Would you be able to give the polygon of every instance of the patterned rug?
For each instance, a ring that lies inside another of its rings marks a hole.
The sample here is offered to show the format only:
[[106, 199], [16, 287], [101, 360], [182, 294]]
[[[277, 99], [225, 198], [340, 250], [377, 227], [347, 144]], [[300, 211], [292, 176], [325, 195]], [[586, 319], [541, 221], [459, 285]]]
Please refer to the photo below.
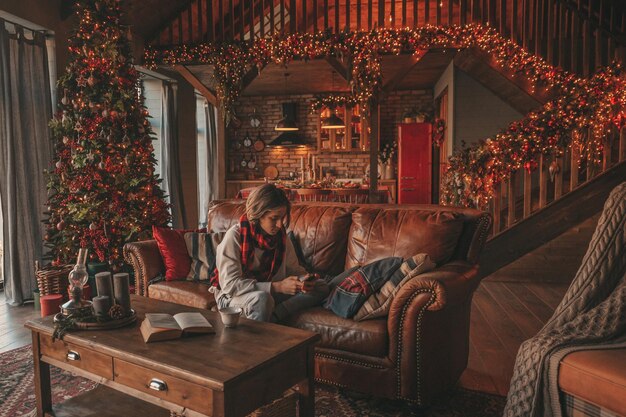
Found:
[[[401, 401], [384, 400], [323, 385], [316, 387], [316, 416], [321, 417], [448, 417], [501, 417], [506, 398], [473, 391], [458, 389], [427, 409], [417, 409]], [[29, 345], [0, 355], [0, 417], [34, 416], [35, 402], [32, 353]], [[51, 383], [53, 387], [53, 403], [60, 402], [97, 387], [96, 383], [81, 377], [70, 374], [55, 367], [51, 367]]]

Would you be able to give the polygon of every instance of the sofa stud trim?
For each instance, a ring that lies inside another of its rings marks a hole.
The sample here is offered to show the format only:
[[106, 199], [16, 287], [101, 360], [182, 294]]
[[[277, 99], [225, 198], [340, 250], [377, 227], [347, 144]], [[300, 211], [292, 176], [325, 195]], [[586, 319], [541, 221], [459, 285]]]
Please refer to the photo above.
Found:
[[[404, 305], [398, 328], [398, 341], [396, 365], [397, 383], [397, 393], [396, 397], [399, 399], [406, 400], [419, 405], [422, 403], [421, 394], [421, 346], [420, 342], [421, 332], [421, 324], [424, 312], [426, 311], [428, 307], [434, 303], [436, 299], [436, 293], [431, 289], [417, 289], [411, 296]], [[424, 293], [430, 293], [431, 296], [427, 303], [421, 308], [417, 318], [416, 335], [416, 372], [417, 376], [416, 381], [416, 391], [417, 398], [415, 399], [406, 398], [401, 395], [401, 359], [403, 347], [403, 337], [402, 330], [407, 311], [414, 299], [419, 295]]]
[[315, 353], [316, 358], [317, 357], [334, 360], [341, 362], [362, 366], [375, 369], [384, 369], [385, 367], [381, 365], [377, 365], [358, 361], [350, 359], [343, 358], [336, 356], [323, 353]]

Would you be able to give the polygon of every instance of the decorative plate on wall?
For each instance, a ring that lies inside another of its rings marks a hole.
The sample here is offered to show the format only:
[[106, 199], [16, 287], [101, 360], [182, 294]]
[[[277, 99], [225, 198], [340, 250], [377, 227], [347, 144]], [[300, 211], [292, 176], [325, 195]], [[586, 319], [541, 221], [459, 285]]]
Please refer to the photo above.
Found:
[[253, 147], [255, 151], [260, 152], [264, 150], [266, 145], [264, 141], [259, 134], [253, 144]]
[[268, 178], [273, 180], [278, 178], [279, 172], [277, 167], [273, 165], [268, 165], [264, 170], [264, 176]]
[[251, 145], [252, 147], [252, 140], [248, 134], [246, 132], [246, 134], [243, 140], [243, 146], [247, 148], [249, 148]]

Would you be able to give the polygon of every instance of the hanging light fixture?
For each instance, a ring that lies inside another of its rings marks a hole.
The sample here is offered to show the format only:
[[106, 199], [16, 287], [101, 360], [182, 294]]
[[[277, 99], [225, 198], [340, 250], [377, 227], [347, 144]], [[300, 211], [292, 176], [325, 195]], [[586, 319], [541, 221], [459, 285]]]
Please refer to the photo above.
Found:
[[[283, 132], [286, 131], [298, 131], [299, 129], [294, 119], [295, 114], [294, 116], [289, 113], [283, 110], [283, 117], [278, 122], [275, 126], [274, 130]], [[284, 75], [284, 89], [286, 93], [287, 78], [290, 74], [286, 72]]]
[[[336, 114], [336, 110], [334, 107], [332, 110], [331, 116], [322, 120], [321, 127], [323, 129], [341, 129], [345, 128], [345, 124], [343, 120]], [[334, 93], [335, 87], [335, 72], [333, 69], [332, 74], [332, 89]]]

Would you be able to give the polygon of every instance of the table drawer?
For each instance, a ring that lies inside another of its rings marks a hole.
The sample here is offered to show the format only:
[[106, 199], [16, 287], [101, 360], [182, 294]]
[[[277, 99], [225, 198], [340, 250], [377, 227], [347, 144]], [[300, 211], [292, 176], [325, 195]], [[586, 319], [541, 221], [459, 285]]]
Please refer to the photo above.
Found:
[[40, 346], [40, 352], [41, 354], [83, 370], [108, 379], [112, 379], [113, 375], [113, 367], [112, 357], [98, 352], [57, 339], [53, 342], [51, 336], [39, 334]]
[[115, 358], [114, 361], [114, 381], [121, 384], [135, 389], [173, 403], [207, 415], [213, 415], [213, 394], [212, 390], [179, 378], [175, 377]]

